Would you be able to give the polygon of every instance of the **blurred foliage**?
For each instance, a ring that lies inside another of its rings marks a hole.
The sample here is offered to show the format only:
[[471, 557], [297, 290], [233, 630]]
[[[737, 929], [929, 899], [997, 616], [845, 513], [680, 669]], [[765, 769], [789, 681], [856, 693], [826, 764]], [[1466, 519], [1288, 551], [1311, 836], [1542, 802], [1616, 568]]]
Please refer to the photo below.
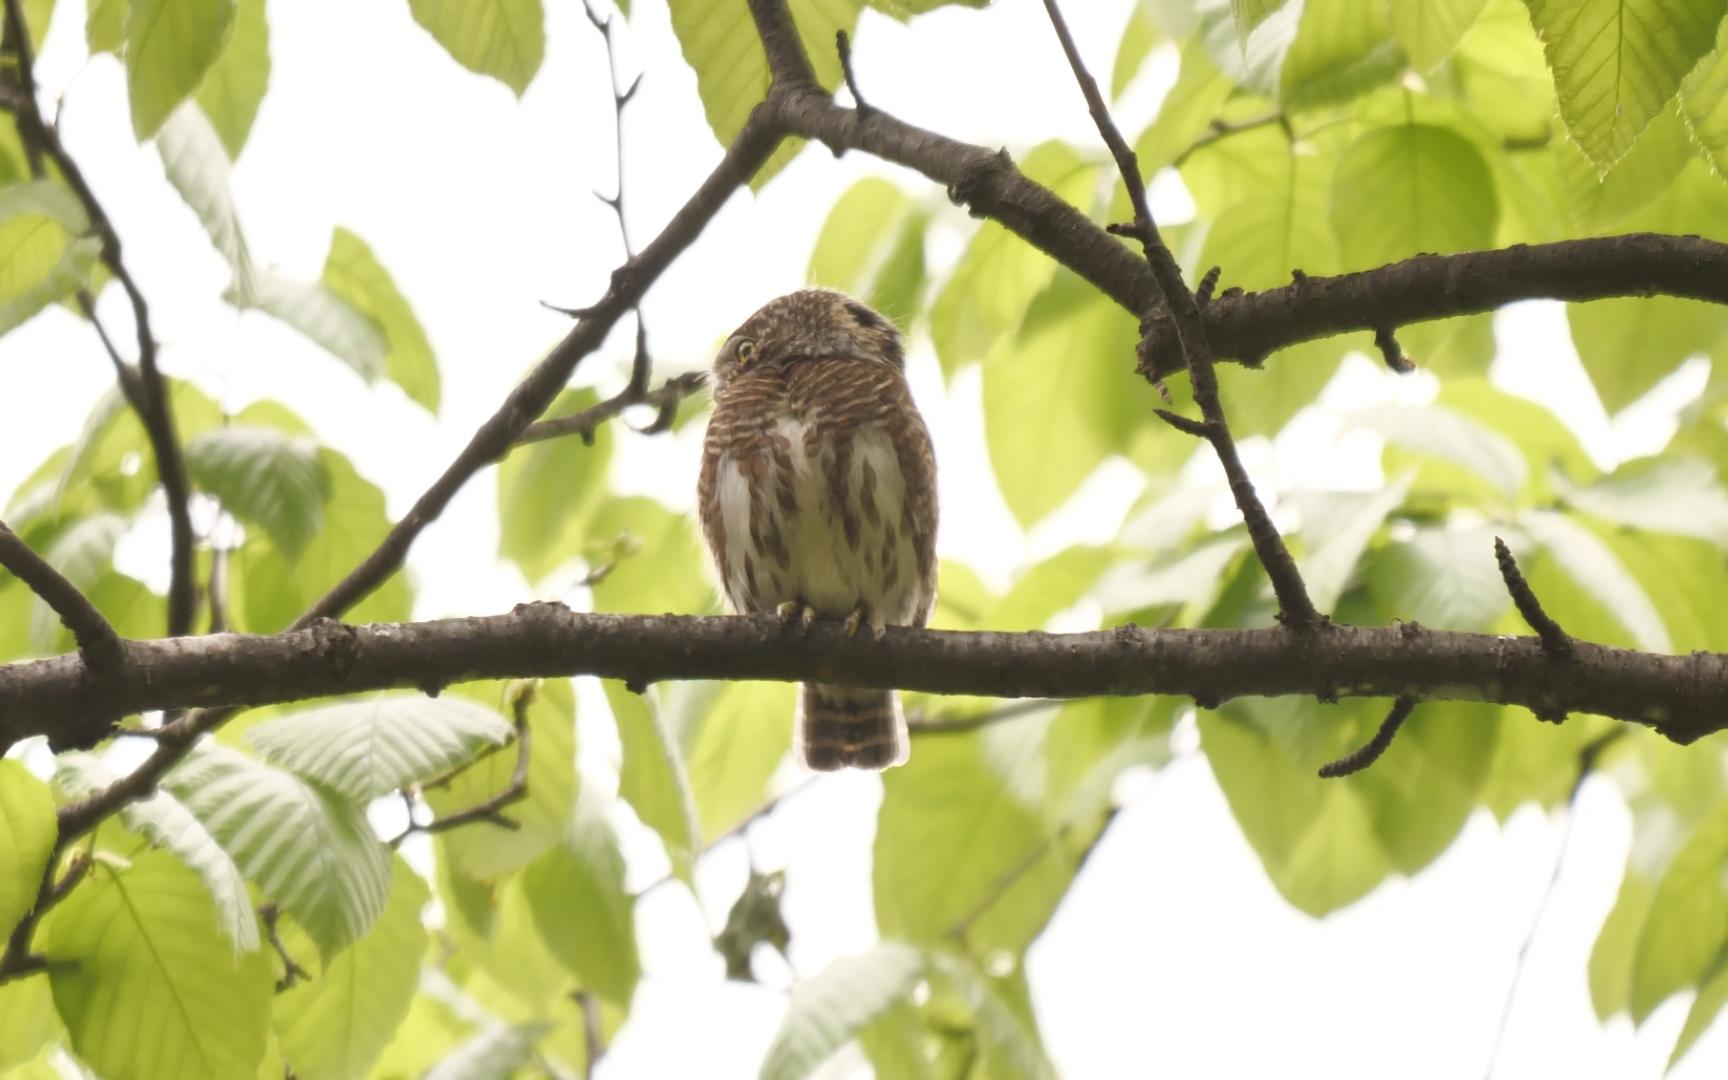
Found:
[[[787, 793], [793, 688], [753, 682], [602, 689], [622, 751], [616, 783], [578, 771], [575, 687], [553, 680], [263, 710], [231, 727], [79, 848], [90, 872], [38, 930], [51, 970], [0, 986], [0, 1069], [47, 1076], [57, 1047], [111, 1078], [578, 1075], [629, 1015], [643, 968], [617, 823], [635, 818], [663, 843], [670, 878], [694, 889], [694, 864]], [[910, 764], [886, 775], [872, 861], [879, 944], [797, 984], [762, 1075], [801, 1078], [854, 1039], [882, 1076], [996, 1078], [1049, 1074], [1023, 962], [1114, 814], [1124, 771], [1158, 769], [1196, 740], [1267, 877], [1294, 908], [1322, 916], [1434, 861], [1473, 813], [1562, 806], [1589, 761], [1621, 790], [1637, 822], [1628, 867], [1588, 968], [1596, 1012], [1641, 1021], [1670, 996], [1695, 994], [1673, 1054], [1679, 1058], [1728, 1003], [1728, 795], [1721, 737], [1685, 749], [1584, 716], [1556, 728], [1497, 705], [1426, 703], [1371, 770], [1329, 783], [1314, 772], [1373, 733], [1386, 703], [1242, 700], [1196, 712], [1178, 700], [1113, 699], [1014, 709], [972, 730], [919, 737]], [[1221, 288], [1257, 289], [1414, 256], [1635, 230], [1728, 239], [1728, 0], [1163, 0], [1134, 5], [1107, 70], [1113, 97], [1163, 63], [1175, 81], [1144, 129], [1128, 132], [1144, 169], [1187, 187], [1195, 213], [1166, 231], [1190, 278], [1222, 266]], [[1492, 559], [1491, 537], [1509, 537], [1550, 613], [1581, 638], [1659, 652], [1728, 649], [1728, 447], [1724, 308], [1665, 296], [1567, 305], [1571, 338], [1605, 414], [1618, 415], [1695, 357], [1713, 373], [1661, 452], [1600, 466], [1561, 419], [1489, 381], [1497, 343], [1484, 315], [1402, 328], [1400, 339], [1439, 384], [1431, 400], [1348, 411], [1341, 426], [1379, 446], [1380, 490], [1332, 491], [1325, 476], [1287, 477], [1274, 494], [1317, 602], [1340, 621], [1521, 634]], [[1129, 463], [1146, 484], [1114, 538], [1059, 550], [1000, 583], [944, 561], [937, 627], [1270, 626], [1271, 600], [1239, 526], [1213, 527], [1224, 496], [1180, 438], [1148, 421], [1157, 394], [1134, 376], [1134, 319], [996, 223], [971, 224], [928, 185], [870, 176], [840, 194], [809, 255], [809, 278], [865, 297], [933, 352], [950, 384], [978, 368], [987, 454], [1004, 504], [1023, 529], [1050, 521], [1105, 462]], [[264, 0], [90, 0], [84, 41], [124, 64], [132, 122], [233, 272], [227, 300], [282, 320], [355, 370], [437, 413], [442, 385], [432, 344], [380, 253], [339, 225], [317, 282], [256, 269], [227, 183], [269, 89], [271, 36]], [[227, 624], [251, 633], [281, 630], [371, 551], [391, 525], [382, 491], [284, 406], [266, 401], [225, 413], [208, 387], [176, 380], [168, 389], [203, 524], [200, 575], [224, 562]], [[592, 434], [519, 448], [499, 467], [498, 553], [530, 583], [615, 612], [708, 612], [716, 606], [688, 515], [610, 486], [625, 428], [603, 424]], [[73, 443], [47, 449], [2, 516], [132, 638], [162, 632], [163, 597], [115, 554], [161, 520], [155, 464], [143, 428], [117, 391], [104, 394]], [[0, 334], [109, 283], [86, 209], [54, 170], [34, 179], [12, 120], [0, 118]], [[99, 755], [66, 754], [49, 785], [14, 761], [0, 762], [0, 937], [27, 915], [56, 838], [52, 807], [113, 781]], [[731, 139], [768, 86], [767, 63], [743, 0], [664, 0], [715, 138]], [[544, 0], [407, 0], [412, 18], [461, 65], [524, 94], [546, 53]], [[1344, 338], [1302, 344], [1220, 377], [1237, 434], [1276, 437], [1366, 341]], [[1020, 169], [1102, 223], [1127, 212], [1111, 166], [1088, 140], [1014, 147]], [[788, 0], [823, 85], [839, 78], [834, 31], [984, 0]], [[394, 854], [367, 818], [374, 799], [406, 803], [417, 827], [510, 793], [518, 769], [517, 706], [529, 744], [525, 792], [503, 815], [439, 833], [427, 864]], [[755, 868], [715, 944], [732, 976], [750, 978], [753, 948], [787, 949], [780, 870]], [[20, 583], [0, 577], [0, 662], [68, 650], [67, 632]], [[407, 619], [414, 593], [399, 574], [345, 616], [357, 622]], [[1001, 704], [908, 694], [908, 710], [928, 722], [968, 720]], [[41, 45], [54, 0], [25, 0], [32, 41]], [[932, 235], [967, 230], [956, 259], [936, 258]], [[594, 406], [597, 389], [569, 389], [552, 414]], [[800, 147], [790, 141], [754, 182], [764, 185]]]

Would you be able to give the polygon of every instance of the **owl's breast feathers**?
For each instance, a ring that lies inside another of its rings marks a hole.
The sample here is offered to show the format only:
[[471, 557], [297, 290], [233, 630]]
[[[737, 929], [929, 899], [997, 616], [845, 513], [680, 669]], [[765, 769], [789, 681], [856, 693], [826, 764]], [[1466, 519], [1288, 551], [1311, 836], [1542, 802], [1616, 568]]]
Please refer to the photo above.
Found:
[[784, 601], [803, 601], [826, 617], [843, 618], [863, 603], [880, 624], [923, 625], [934, 597], [936, 505], [933, 458], [929, 438], [901, 373], [882, 361], [847, 357], [797, 359], [740, 374], [718, 391], [705, 442], [698, 496], [704, 531], [726, 594], [736, 610], [747, 612], [771, 610]]

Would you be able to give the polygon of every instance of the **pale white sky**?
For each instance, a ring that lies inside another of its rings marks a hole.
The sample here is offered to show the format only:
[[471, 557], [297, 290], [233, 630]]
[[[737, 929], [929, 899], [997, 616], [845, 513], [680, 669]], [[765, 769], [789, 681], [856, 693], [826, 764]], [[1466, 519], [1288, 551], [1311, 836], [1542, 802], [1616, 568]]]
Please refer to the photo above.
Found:
[[[167, 369], [197, 379], [235, 408], [264, 395], [285, 400], [404, 510], [567, 324], [536, 301], [581, 305], [598, 295], [619, 253], [613, 220], [588, 191], [613, 187], [605, 57], [576, 0], [550, 0], [547, 63], [524, 98], [459, 69], [412, 20], [401, 0], [300, 0], [271, 3], [272, 86], [232, 184], [255, 260], [316, 278], [334, 225], [352, 227], [373, 247], [425, 324], [444, 371], [444, 411], [435, 421], [386, 385], [364, 392], [347, 369], [268, 317], [236, 314], [219, 301], [227, 268], [165, 181], [153, 149], [132, 143], [122, 72], [111, 57], [85, 63], [79, 0], [61, 0], [38, 76], [51, 93], [65, 92], [62, 132], [114, 219], [153, 311]], [[1480, 813], [1448, 852], [1415, 881], [1391, 881], [1348, 910], [1314, 921], [1281, 901], [1241, 837], [1203, 760], [1194, 755], [1123, 788], [1130, 801], [1027, 961], [1048, 1049], [1065, 1075], [1452, 1077], [1482, 1074], [1520, 945], [1551, 870], [1560, 824], [1527, 809], [1502, 828]], [[1036, 0], [999, 0], [988, 12], [944, 11], [904, 28], [867, 11], [856, 38], [857, 68], [871, 103], [961, 139], [1022, 150], [1048, 137], [1098, 144]], [[1531, 954], [1496, 1076], [1658, 1077], [1689, 1003], [1671, 1000], [1635, 1034], [1626, 1020], [1597, 1025], [1583, 978], [1588, 949], [1615, 893], [1631, 830], [1618, 795], [1594, 780], [1581, 801], [1571, 857]], [[637, 910], [648, 977], [600, 1076], [752, 1076], [784, 1010], [784, 990], [729, 984], [706, 942], [746, 875], [745, 846], [732, 842], [705, 859], [699, 903], [679, 886], [654, 890]], [[833, 198], [859, 175], [885, 174], [936, 206], [944, 196], [923, 179], [853, 153], [842, 160], [809, 151], [758, 197], [738, 196], [648, 296], [645, 312], [662, 374], [705, 364], [712, 345], [763, 300], [802, 284], [809, 247]], [[759, 864], [787, 866], [793, 969], [805, 976], [875, 940], [868, 879], [879, 780], [868, 775], [825, 777], [750, 832]], [[943, 482], [943, 552], [1000, 579], [1026, 560], [1077, 539], [1110, 537], [1136, 490], [1132, 470], [1105, 466], [1056, 524], [1024, 539], [995, 494], [983, 445], [975, 372], [945, 391], [925, 342], [911, 359], [915, 390], [935, 432]], [[630, 221], [638, 244], [653, 235], [719, 157], [659, 0], [640, 0], [624, 39], [626, 72], [647, 69], [628, 132]], [[0, 494], [10, 490], [50, 448], [71, 439], [112, 375], [91, 332], [54, 310], [0, 341]], [[1535, 304], [1501, 316], [1501, 384], [1558, 408], [1605, 464], [1652, 444], [1697, 371], [1611, 427], [1587, 392], [1557, 308]], [[489, 472], [470, 483], [410, 559], [422, 616], [502, 611], [530, 595], [516, 571], [496, 561], [495, 486]], [[1373, 438], [1343, 431], [1338, 413], [1377, 401], [1426, 397], [1431, 382], [1393, 379], [1364, 361], [1271, 448], [1248, 448], [1264, 485], [1377, 483]], [[680, 438], [623, 436], [614, 485], [690, 505], [698, 432]], [[1075, 0], [1068, 15], [1094, 70], [1107, 73], [1130, 0]], [[599, 778], [615, 767], [616, 744], [596, 694], [583, 694], [582, 764]], [[131, 571], [160, 582], [166, 527], [147, 518], [120, 553]], [[1138, 130], [1173, 73], [1167, 55], [1150, 67], [1123, 110], [1123, 127]], [[660, 877], [664, 861], [646, 830], [624, 823], [632, 884]], [[578, 379], [616, 386], [630, 353], [626, 325], [608, 349], [585, 362]], [[1675, 1077], [1716, 1076], [1728, 1067], [1728, 1036], [1704, 1039]], [[931, 249], [938, 270], [956, 255], [969, 223], [951, 213]], [[829, 1066], [832, 1077], [868, 1070], [852, 1053]], [[113, 289], [103, 306], [114, 327], [129, 325]], [[1181, 212], [1182, 192], [1158, 185], [1164, 212]]]

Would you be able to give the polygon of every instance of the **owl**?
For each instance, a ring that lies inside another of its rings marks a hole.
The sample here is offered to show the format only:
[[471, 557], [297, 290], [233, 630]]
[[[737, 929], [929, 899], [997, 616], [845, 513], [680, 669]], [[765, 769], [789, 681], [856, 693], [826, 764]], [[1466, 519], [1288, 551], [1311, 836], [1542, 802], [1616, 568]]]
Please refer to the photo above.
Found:
[[[817, 617], [844, 620], [848, 636], [867, 626], [878, 639], [887, 625], [924, 626], [935, 596], [937, 501], [932, 443], [905, 380], [903, 339], [890, 320], [836, 290], [806, 289], [771, 300], [729, 336], [713, 364], [714, 405], [705, 436], [698, 494], [703, 531], [728, 602], [740, 613], [776, 612], [806, 628]], [[806, 683], [802, 688], [794, 739], [803, 763], [822, 772], [850, 766], [877, 771], [905, 762], [910, 749], [905, 722], [894, 692]]]

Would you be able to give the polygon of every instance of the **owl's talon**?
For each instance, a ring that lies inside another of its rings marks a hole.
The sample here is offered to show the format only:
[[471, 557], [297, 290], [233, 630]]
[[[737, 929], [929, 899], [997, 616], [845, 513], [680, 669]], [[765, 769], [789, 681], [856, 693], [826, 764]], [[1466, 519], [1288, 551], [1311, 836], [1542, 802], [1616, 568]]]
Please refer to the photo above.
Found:
[[774, 610], [783, 623], [790, 626], [796, 623], [800, 632], [807, 632], [817, 615], [815, 609], [802, 600], [790, 600], [778, 604]]
[[844, 635], [849, 638], [855, 636], [865, 617], [864, 607], [860, 606], [852, 611], [844, 621]]

